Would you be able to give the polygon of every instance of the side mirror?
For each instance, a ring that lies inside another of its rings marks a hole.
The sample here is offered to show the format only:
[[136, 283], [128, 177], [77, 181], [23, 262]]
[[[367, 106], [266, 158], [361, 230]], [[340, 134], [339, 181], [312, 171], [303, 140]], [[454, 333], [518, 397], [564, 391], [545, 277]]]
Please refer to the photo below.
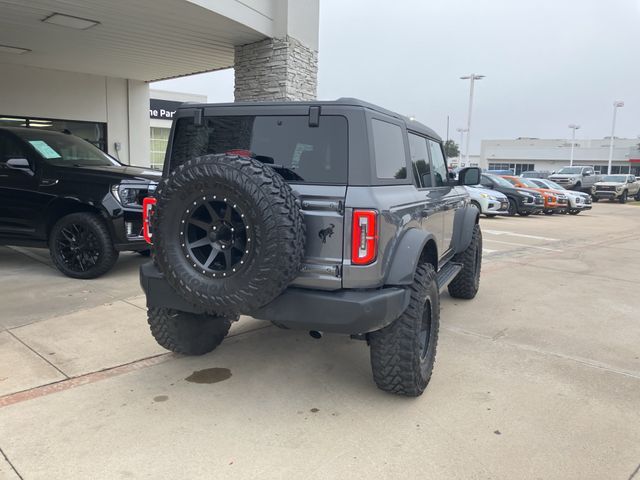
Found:
[[480, 168], [474, 167], [468, 167], [463, 169], [458, 172], [458, 185], [471, 186], [479, 184], [481, 179], [481, 172]]
[[8, 160], [7, 159], [6, 164], [7, 168], [22, 171], [33, 177], [34, 173], [30, 165], [28, 160], [24, 158], [12, 158]]

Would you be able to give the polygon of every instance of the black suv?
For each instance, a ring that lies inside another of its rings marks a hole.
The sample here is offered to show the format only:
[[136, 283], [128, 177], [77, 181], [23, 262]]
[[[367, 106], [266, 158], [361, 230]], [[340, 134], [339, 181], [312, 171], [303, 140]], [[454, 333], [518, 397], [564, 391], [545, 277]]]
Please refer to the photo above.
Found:
[[369, 343], [374, 381], [384, 391], [413, 396], [420, 395], [429, 381], [435, 358], [440, 313], [439, 294], [446, 289], [453, 298], [473, 299], [479, 288], [483, 242], [477, 212], [463, 186], [480, 183], [480, 169], [461, 169], [457, 182], [449, 177], [441, 138], [431, 129], [411, 119], [355, 99], [341, 99], [334, 102], [297, 102], [206, 105], [184, 105], [175, 115], [163, 178], [154, 197], [158, 200], [151, 216], [154, 261], [141, 266], [141, 282], [147, 296], [148, 320], [158, 344], [182, 354], [202, 354], [217, 348], [240, 313], [286, 328], [307, 329], [316, 339], [323, 332], [348, 334]]
[[493, 189], [507, 196], [509, 201], [508, 215], [513, 216], [517, 214], [523, 216], [527, 216], [531, 214], [541, 213], [544, 209], [544, 199], [542, 195], [532, 190], [520, 188], [516, 187], [508, 181], [500, 176], [489, 173], [483, 173], [481, 177], [481, 186], [489, 189]]
[[30, 128], [0, 128], [0, 245], [17, 245], [49, 248], [53, 264], [68, 277], [85, 279], [97, 277], [107, 272], [117, 260], [119, 250], [144, 251], [148, 249], [141, 232], [142, 224], [142, 200], [157, 184], [161, 174], [153, 171], [123, 165], [91, 144], [73, 135]]

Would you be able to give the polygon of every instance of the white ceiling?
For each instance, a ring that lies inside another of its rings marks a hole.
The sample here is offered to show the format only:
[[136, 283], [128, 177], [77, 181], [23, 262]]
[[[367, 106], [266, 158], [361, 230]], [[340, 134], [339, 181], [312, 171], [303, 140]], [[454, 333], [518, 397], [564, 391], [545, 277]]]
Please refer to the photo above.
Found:
[[[162, 79], [233, 66], [233, 46], [254, 42], [263, 39], [265, 35], [242, 24], [186, 0], [0, 0], [0, 44], [29, 49], [32, 51], [21, 55], [0, 53], [0, 73], [2, 63], [7, 63], [149, 81]], [[41, 22], [55, 12], [98, 21], [100, 24], [87, 30], [76, 30]]]

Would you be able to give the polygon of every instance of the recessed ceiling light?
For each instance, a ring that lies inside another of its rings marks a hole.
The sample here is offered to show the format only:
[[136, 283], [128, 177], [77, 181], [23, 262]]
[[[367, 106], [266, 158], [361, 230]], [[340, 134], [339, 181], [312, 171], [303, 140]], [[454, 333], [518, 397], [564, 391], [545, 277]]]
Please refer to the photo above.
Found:
[[4, 45], [0, 45], [0, 53], [18, 54], [22, 54], [27, 53], [32, 51], [29, 49], [10, 46]]
[[58, 13], [55, 13], [42, 20], [43, 22], [80, 30], [86, 30], [101, 23], [94, 20], [77, 17]]

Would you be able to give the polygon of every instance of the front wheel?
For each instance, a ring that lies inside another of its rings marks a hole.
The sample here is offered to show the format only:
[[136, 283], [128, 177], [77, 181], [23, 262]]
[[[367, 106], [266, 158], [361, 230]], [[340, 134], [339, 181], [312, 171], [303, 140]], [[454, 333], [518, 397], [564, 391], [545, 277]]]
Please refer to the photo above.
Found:
[[579, 209], [572, 209], [567, 212], [571, 215], [577, 215], [581, 212], [580, 211]]
[[544, 210], [543, 214], [544, 213], [546, 215], [553, 215], [555, 213], [554, 210]]
[[435, 360], [438, 335], [440, 306], [439, 301], [439, 291], [434, 267], [428, 263], [421, 263], [417, 267], [413, 283], [410, 287], [411, 297], [407, 309], [390, 325], [369, 335], [371, 364], [374, 381], [379, 388], [385, 391], [407, 396], [418, 396], [422, 394], [430, 380]]
[[640, 189], [635, 195], [634, 197], [635, 201], [640, 201]]
[[462, 252], [455, 255], [452, 262], [463, 263], [463, 268], [448, 286], [449, 293], [453, 298], [471, 299], [475, 297], [479, 289], [481, 265], [482, 261], [482, 235], [480, 227], [477, 223], [473, 230], [472, 239], [470, 245]]
[[599, 197], [595, 196], [592, 196], [592, 202], [597, 203], [599, 201]]
[[56, 268], [68, 277], [80, 279], [91, 279], [99, 277], [111, 269], [118, 259], [118, 252], [114, 249], [108, 229], [103, 220], [96, 214], [85, 212], [80, 212], [63, 216], [53, 227], [49, 236], [49, 245], [51, 259]]
[[618, 201], [620, 202], [618, 203], [624, 204], [627, 202], [628, 194], [627, 190], [626, 192], [625, 190], [622, 195], [620, 197]]
[[514, 216], [518, 213], [518, 209], [516, 201], [512, 199], [509, 199], [508, 216]]
[[525, 217], [529, 216], [532, 213], [529, 211], [522, 211], [518, 213], [520, 214], [518, 215]]
[[148, 308], [148, 321], [152, 334], [160, 346], [177, 353], [188, 355], [201, 355], [210, 352], [220, 345], [229, 331], [232, 321], [237, 320], [237, 317], [219, 317], [203, 314], [189, 313], [162, 307]]

